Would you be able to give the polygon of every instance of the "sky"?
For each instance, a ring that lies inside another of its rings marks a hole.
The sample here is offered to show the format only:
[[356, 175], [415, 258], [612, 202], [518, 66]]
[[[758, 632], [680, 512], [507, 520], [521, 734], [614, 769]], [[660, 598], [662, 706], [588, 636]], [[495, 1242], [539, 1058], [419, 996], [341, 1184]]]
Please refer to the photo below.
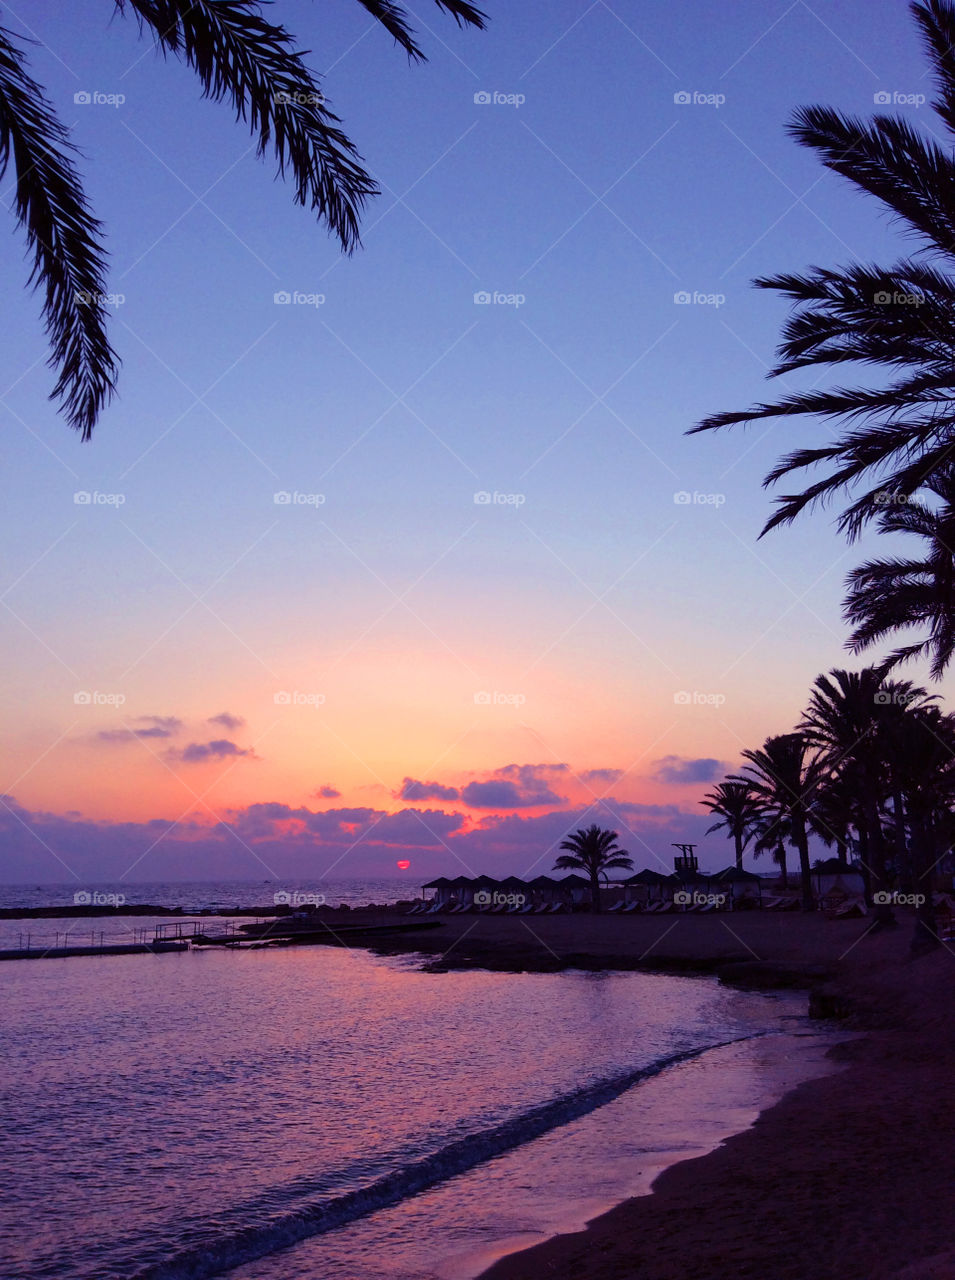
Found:
[[[413, 67], [358, 3], [281, 0], [267, 12], [293, 32], [383, 192], [365, 212], [362, 248], [348, 258], [292, 196], [225, 105], [203, 101], [190, 69], [159, 56], [134, 23], [103, 0], [16, 2], [3, 15], [72, 132], [90, 199], [108, 237], [113, 342], [123, 361], [118, 395], [85, 445], [56, 413], [41, 318], [12, 216], [0, 252], [4, 285], [0, 417], [8, 494], [3, 510], [0, 877], [42, 883], [383, 875], [405, 860], [410, 884], [437, 874], [546, 873], [566, 832], [588, 820], [615, 827], [637, 866], [671, 867], [671, 841], [699, 841], [702, 866], [718, 869], [733, 853], [698, 801], [752, 746], [793, 727], [820, 671], [865, 665], [847, 652], [840, 608], [845, 574], [873, 551], [874, 536], [847, 547], [824, 510], [757, 541], [772, 502], [760, 481], [782, 451], [825, 435], [809, 422], [687, 437], [701, 416], [762, 399], [785, 303], [748, 282], [763, 273], [900, 257], [906, 246], [884, 214], [788, 139], [784, 125], [795, 106], [820, 101], [865, 116], [885, 93], [908, 119], [934, 128], [924, 62], [906, 5], [889, 0], [739, 0], [727, 9], [697, 0], [525, 0], [518, 6], [487, 1], [488, 31], [461, 30], [425, 0], [408, 7], [430, 62]], [[13, 174], [0, 187], [9, 211]]]

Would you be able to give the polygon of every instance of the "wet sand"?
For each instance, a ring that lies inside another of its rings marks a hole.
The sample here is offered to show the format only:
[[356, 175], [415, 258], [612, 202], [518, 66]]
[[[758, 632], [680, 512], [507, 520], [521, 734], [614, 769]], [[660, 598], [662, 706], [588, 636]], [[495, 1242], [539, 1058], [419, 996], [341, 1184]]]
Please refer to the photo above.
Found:
[[431, 969], [477, 966], [498, 969], [627, 968], [710, 971], [738, 984], [806, 986], [811, 1009], [844, 1015], [844, 1025], [865, 1033], [834, 1051], [839, 1071], [801, 1085], [714, 1152], [673, 1166], [658, 1176], [651, 1193], [627, 1201], [591, 1222], [586, 1230], [564, 1234], [496, 1262], [482, 1280], [779, 1280], [955, 1280], [955, 1125], [952, 1118], [952, 1081], [955, 1076], [955, 952], [950, 943], [916, 960], [908, 955], [914, 919], [900, 911], [898, 928], [875, 933], [869, 919], [830, 921], [819, 915], [739, 913], [725, 917], [449, 917], [443, 930], [386, 949], [422, 951]]

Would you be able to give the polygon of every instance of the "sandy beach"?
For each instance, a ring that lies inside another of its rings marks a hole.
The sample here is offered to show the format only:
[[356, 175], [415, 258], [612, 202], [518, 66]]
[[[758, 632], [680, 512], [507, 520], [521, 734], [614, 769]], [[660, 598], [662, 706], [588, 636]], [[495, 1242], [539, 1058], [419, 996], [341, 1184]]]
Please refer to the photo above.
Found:
[[558, 1237], [495, 1263], [481, 1280], [529, 1280], [542, 1276], [591, 1280], [726, 1280], [733, 1276], [787, 1280], [949, 1280], [955, 1276], [955, 1221], [951, 1209], [955, 1156], [948, 1102], [955, 1060], [955, 1026], [951, 1019], [955, 955], [947, 946], [919, 959], [909, 959], [912, 917], [900, 911], [898, 928], [873, 934], [870, 920], [830, 921], [821, 916], [744, 914], [729, 917], [601, 918], [585, 915], [536, 920], [460, 916], [417, 944], [434, 969], [476, 966], [501, 969], [646, 968], [714, 970], [733, 982], [806, 986], [814, 1009], [838, 1014], [865, 1034], [834, 1051], [840, 1070], [800, 1086], [714, 1153], [670, 1167], [657, 1179], [652, 1195], [632, 1199], [590, 1223], [587, 1230]]

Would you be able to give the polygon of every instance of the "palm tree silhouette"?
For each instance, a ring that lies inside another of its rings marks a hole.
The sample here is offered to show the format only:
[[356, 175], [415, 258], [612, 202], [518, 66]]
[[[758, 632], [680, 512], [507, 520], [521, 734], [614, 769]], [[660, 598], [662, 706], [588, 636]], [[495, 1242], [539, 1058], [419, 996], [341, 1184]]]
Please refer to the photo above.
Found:
[[940, 679], [955, 652], [955, 461], [951, 461], [926, 479], [924, 486], [941, 501], [938, 506], [892, 494], [878, 524], [879, 532], [916, 534], [926, 541], [922, 557], [874, 559], [853, 570], [847, 577], [848, 594], [844, 602], [844, 616], [855, 628], [847, 644], [857, 654], [884, 640], [890, 633], [911, 628], [928, 628], [926, 639], [897, 648], [886, 661], [887, 668], [918, 656], [931, 657], [931, 678]]
[[590, 879], [593, 911], [600, 912], [600, 894], [599, 877], [601, 873], [614, 869], [633, 869], [633, 861], [626, 851], [617, 846], [618, 833], [600, 828], [596, 823], [585, 829], [579, 829], [560, 843], [559, 848], [571, 851], [556, 858], [554, 869], [569, 870], [580, 870], [586, 872]]
[[746, 410], [709, 416], [691, 430], [700, 431], [764, 419], [818, 415], [840, 424], [840, 435], [816, 448], [798, 448], [781, 459], [765, 480], [767, 484], [821, 465], [828, 472], [798, 493], [782, 495], [763, 532], [793, 520], [804, 508], [865, 485], [871, 486], [846, 506], [838, 527], [854, 539], [868, 521], [882, 513], [881, 493], [910, 495], [948, 463], [955, 441], [955, 375], [955, 277], [949, 274], [955, 237], [955, 165], [951, 139], [955, 129], [955, 7], [947, 0], [926, 0], [911, 7], [924, 37], [938, 93], [933, 105], [947, 136], [937, 141], [898, 117], [878, 114], [868, 123], [821, 106], [797, 109], [788, 129], [797, 142], [819, 154], [823, 164], [878, 200], [921, 242], [921, 254], [884, 269], [855, 263], [842, 269], [810, 268], [805, 275], [784, 274], [756, 279], [756, 286], [779, 291], [794, 302], [793, 313], [783, 329], [774, 376], [816, 366], [837, 369], [856, 362], [882, 370], [891, 378], [884, 386], [863, 385], [797, 392]]
[[736, 867], [742, 871], [743, 852], [755, 835], [754, 825], [761, 813], [761, 807], [749, 784], [728, 779], [720, 783], [699, 802], [721, 818], [707, 829], [706, 835], [723, 828], [734, 841]]
[[[172, 54], [196, 71], [205, 97], [227, 102], [258, 138], [258, 154], [272, 151], [280, 175], [292, 178], [296, 203], [311, 208], [349, 253], [359, 244], [359, 218], [364, 205], [379, 189], [325, 99], [287, 30], [266, 20], [256, 0], [113, 0], [120, 14], [131, 12], [163, 54]], [[0, 26], [0, 179], [12, 160], [15, 173], [14, 208], [18, 226], [24, 230], [32, 260], [30, 282], [42, 291], [44, 320], [51, 346], [49, 363], [58, 376], [50, 397], [58, 400], [69, 424], [87, 440], [115, 389], [119, 361], [106, 336], [106, 258], [99, 221], [92, 215], [72, 155], [70, 136], [42, 86], [29, 73], [24, 52], [12, 32]], [[393, 0], [358, 0], [414, 61], [425, 60], [403, 9]], [[464, 0], [434, 0], [460, 26], [484, 27], [485, 15]]]
[[952, 805], [955, 800], [955, 717], [942, 713], [938, 707], [924, 705], [907, 709], [896, 725], [898, 756], [899, 785], [903, 788], [910, 835], [912, 886], [922, 900], [917, 904], [915, 932], [911, 948], [916, 952], [939, 945], [932, 896], [932, 875], [938, 860], [951, 846]]
[[743, 775], [736, 775], [732, 780], [748, 784], [757, 800], [769, 814], [775, 816], [777, 832], [784, 831], [799, 855], [803, 911], [810, 911], [814, 909], [809, 858], [807, 829], [809, 808], [822, 771], [816, 762], [806, 758], [808, 743], [800, 732], [768, 737], [761, 749], [744, 751], [742, 755], [748, 762]]
[[[880, 809], [888, 790], [886, 783], [887, 740], [884, 727], [900, 710], [929, 701], [925, 691], [906, 682], [887, 682], [884, 668], [870, 667], [855, 673], [837, 669], [816, 678], [800, 728], [808, 745], [816, 749], [820, 772], [838, 777], [854, 810], [854, 823], [859, 836], [859, 853], [868, 898], [888, 888], [886, 844]], [[892, 909], [876, 901], [876, 915], [884, 924], [892, 920]]]

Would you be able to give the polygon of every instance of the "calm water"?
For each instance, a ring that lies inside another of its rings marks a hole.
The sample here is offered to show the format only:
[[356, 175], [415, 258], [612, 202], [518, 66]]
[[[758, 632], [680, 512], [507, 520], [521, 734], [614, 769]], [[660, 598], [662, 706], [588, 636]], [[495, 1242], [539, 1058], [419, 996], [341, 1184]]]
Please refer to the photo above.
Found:
[[[0, 1202], [0, 1274], [24, 1280], [155, 1280], [231, 1273], [246, 1280], [400, 1280], [471, 1276], [500, 1251], [603, 1208], [643, 1185], [666, 1161], [704, 1149], [749, 1121], [783, 1079], [821, 1069], [799, 1050], [804, 1001], [728, 992], [709, 980], [640, 975], [420, 973], [413, 960], [326, 948], [19, 962], [2, 965], [4, 1073], [0, 1138], [7, 1184]], [[698, 1050], [730, 1041], [733, 1046], [694, 1057]]]
[[[352, 908], [391, 903], [420, 896], [420, 888], [412, 878], [393, 878], [295, 881], [207, 881], [176, 883], [168, 882], [41, 885], [0, 885], [0, 908], [72, 906], [77, 890], [104, 896], [122, 894], [127, 902], [180, 908], [185, 911], [212, 910], [225, 912], [234, 908], [272, 907], [277, 891], [323, 896], [330, 906], [346, 905]], [[0, 949], [92, 943], [103, 941], [130, 942], [152, 939], [155, 925], [168, 923], [165, 917], [108, 916], [0, 920]]]

